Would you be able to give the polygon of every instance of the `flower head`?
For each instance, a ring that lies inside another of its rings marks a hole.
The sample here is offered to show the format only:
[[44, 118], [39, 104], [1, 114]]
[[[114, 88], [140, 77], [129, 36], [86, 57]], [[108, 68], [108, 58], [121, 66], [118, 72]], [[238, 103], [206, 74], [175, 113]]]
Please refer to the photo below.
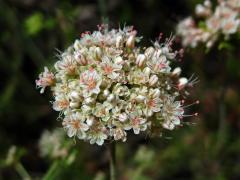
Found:
[[147, 132], [152, 132], [153, 128], [162, 129], [172, 129], [179, 123], [178, 121], [184, 111], [176, 100], [183, 90], [188, 86], [184, 85], [180, 75], [181, 69], [177, 68], [171, 72], [171, 62], [177, 58], [176, 56], [179, 52], [172, 50], [171, 46], [172, 42], [172, 38], [167, 39], [165, 43], [156, 42], [151, 46], [145, 49], [137, 45], [141, 38], [137, 36], [136, 30], [131, 27], [109, 30], [106, 25], [101, 25], [98, 30], [92, 33], [88, 32], [82, 34], [80, 39], [76, 40], [67, 50], [59, 55], [60, 60], [55, 63], [55, 69], [54, 73], [49, 72], [46, 67], [44, 72], [40, 74], [40, 80], [36, 80], [37, 86], [44, 88], [50, 86], [54, 96], [53, 109], [60, 112], [60, 116], [63, 120], [62, 124], [69, 137], [76, 137], [94, 144], [102, 145], [107, 140], [126, 141], [128, 132], [132, 131], [136, 134]]

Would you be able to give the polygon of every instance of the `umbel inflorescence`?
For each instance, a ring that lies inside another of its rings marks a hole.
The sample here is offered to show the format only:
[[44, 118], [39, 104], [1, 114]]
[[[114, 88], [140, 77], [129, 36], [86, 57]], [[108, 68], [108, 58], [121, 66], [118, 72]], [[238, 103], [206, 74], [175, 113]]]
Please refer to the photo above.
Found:
[[163, 43], [156, 41], [151, 47], [142, 48], [135, 45], [141, 38], [136, 36], [136, 31], [131, 27], [109, 30], [106, 25], [101, 25], [98, 30], [92, 33], [88, 32], [82, 34], [80, 39], [78, 39], [65, 51], [59, 55], [59, 59], [55, 64], [52, 72], [47, 68], [39, 75], [39, 79], [36, 82], [37, 87], [41, 88], [41, 93], [43, 93], [46, 87], [50, 86], [54, 96], [53, 109], [60, 112], [60, 117], [62, 120], [62, 124], [69, 137], [76, 137], [88, 141], [92, 144], [96, 143], [101, 146], [105, 140], [119, 140], [126, 141], [127, 133], [131, 129], [136, 135], [143, 131], [151, 133], [157, 129], [162, 130], [163, 128], [172, 130], [177, 126], [181, 124], [181, 118], [184, 117], [184, 108], [182, 102], [178, 97], [187, 86], [192, 86], [194, 82], [179, 77], [181, 70], [180, 68], [171, 69], [170, 62], [176, 60], [177, 56], [181, 56], [182, 51], [173, 51], [171, 47], [172, 39], [168, 39]]
[[177, 34], [182, 37], [182, 42], [184, 46], [195, 47], [200, 44], [204, 44], [208, 48], [212, 47], [215, 42], [221, 37], [226, 38], [224, 39], [229, 39], [232, 34], [239, 32], [240, 26], [240, 0], [218, 0], [218, 3], [214, 10], [212, 8], [212, 4], [209, 0], [205, 0], [203, 4], [197, 4], [195, 11], [196, 17], [188, 17], [184, 19], [178, 24], [177, 29]]

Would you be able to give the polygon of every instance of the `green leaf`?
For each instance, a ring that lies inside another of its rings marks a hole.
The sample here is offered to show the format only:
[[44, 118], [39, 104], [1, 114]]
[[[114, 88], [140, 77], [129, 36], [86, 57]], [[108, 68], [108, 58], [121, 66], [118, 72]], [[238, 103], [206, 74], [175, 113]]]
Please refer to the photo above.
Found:
[[44, 19], [42, 14], [40, 12], [36, 12], [26, 19], [24, 23], [25, 27], [26, 30], [29, 35], [35, 35], [39, 33], [44, 27], [43, 23]]
[[221, 42], [220, 43], [218, 46], [218, 50], [227, 49], [228, 50], [232, 50], [233, 48], [231, 44], [225, 41]]

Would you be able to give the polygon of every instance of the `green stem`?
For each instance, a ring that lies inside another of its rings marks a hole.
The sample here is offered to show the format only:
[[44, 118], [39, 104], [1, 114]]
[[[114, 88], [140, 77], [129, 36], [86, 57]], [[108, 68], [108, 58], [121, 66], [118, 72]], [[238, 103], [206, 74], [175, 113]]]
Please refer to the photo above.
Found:
[[58, 161], [54, 161], [47, 173], [43, 178], [43, 180], [51, 180], [55, 178], [58, 173], [59, 168], [60, 164], [60, 162]]
[[15, 168], [16, 170], [22, 178], [24, 180], [31, 180], [31, 178], [27, 171], [26, 170], [20, 162], [18, 162], [17, 164], [16, 162]]
[[109, 144], [109, 150], [110, 166], [110, 179], [112, 180], [116, 180], [116, 147], [115, 142], [113, 142]]

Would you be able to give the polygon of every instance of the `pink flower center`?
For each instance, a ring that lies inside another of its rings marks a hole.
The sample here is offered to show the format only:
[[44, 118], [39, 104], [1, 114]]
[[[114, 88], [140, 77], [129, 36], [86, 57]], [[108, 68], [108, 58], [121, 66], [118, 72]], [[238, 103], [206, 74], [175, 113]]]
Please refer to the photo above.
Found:
[[63, 101], [59, 101], [58, 100], [57, 105], [62, 108], [67, 108], [69, 105], [69, 101], [67, 100], [61, 100]]
[[140, 118], [136, 117], [133, 119], [132, 118], [132, 123], [135, 127], [136, 126], [140, 124]]
[[149, 107], [155, 107], [156, 105], [156, 103], [154, 99], [152, 99], [148, 101], [147, 104]]
[[80, 129], [82, 126], [80, 122], [80, 121], [75, 120], [77, 121], [72, 121], [71, 124], [74, 129]]
[[105, 65], [103, 69], [106, 74], [108, 74], [112, 73], [113, 69], [110, 65], [106, 65], [106, 67]]
[[91, 90], [95, 88], [96, 86], [96, 81], [95, 81], [92, 79], [90, 79], [87, 83], [86, 81], [88, 88], [88, 90]]

